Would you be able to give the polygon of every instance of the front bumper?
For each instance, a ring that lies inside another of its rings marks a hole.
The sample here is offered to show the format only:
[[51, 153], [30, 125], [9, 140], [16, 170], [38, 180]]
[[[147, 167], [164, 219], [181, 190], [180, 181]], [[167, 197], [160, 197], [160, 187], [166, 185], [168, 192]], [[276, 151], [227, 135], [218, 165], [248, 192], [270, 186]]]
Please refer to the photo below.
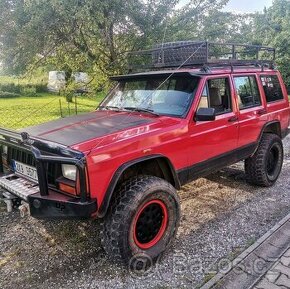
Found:
[[96, 200], [92, 199], [85, 201], [81, 201], [81, 199], [61, 194], [52, 190], [49, 190], [49, 194], [44, 196], [40, 194], [38, 185], [24, 179], [13, 174], [0, 178], [0, 189], [5, 192], [6, 191], [25, 202], [29, 205], [29, 209], [31, 216], [40, 219], [84, 219], [91, 218], [93, 214], [97, 211], [97, 205]]
[[84, 219], [91, 218], [92, 216], [97, 210], [96, 200], [92, 200], [84, 202], [82, 202], [78, 199], [74, 198], [51, 191], [50, 191], [48, 196], [41, 196], [40, 194], [36, 194], [29, 196], [28, 200], [30, 211], [31, 216], [41, 219]]

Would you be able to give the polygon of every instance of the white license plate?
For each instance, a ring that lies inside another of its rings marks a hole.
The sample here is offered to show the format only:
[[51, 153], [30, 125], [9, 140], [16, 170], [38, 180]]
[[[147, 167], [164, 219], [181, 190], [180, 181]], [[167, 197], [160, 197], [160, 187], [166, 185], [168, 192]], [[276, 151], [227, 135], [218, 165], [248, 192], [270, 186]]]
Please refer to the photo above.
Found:
[[12, 160], [12, 162], [13, 168], [15, 173], [28, 178], [37, 182], [38, 182], [38, 179], [37, 172], [36, 168], [22, 163], [17, 161]]

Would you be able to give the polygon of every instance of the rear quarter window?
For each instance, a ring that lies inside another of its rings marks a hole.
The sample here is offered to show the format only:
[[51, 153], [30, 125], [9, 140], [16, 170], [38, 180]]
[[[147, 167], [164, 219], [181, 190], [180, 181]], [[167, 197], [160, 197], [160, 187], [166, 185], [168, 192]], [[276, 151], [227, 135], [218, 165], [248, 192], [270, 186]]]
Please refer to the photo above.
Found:
[[264, 75], [262, 77], [261, 75], [261, 80], [264, 91], [266, 97], [266, 101], [269, 103], [281, 100], [285, 99], [284, 98], [280, 83], [277, 75]]

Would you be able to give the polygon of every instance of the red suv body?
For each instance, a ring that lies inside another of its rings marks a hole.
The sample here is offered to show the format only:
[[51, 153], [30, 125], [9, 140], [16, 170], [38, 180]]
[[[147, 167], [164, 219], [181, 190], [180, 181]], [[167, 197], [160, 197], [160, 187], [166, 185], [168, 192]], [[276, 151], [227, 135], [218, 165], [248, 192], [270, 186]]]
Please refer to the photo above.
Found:
[[[242, 160], [249, 160], [246, 169], [250, 178], [254, 159], [259, 156], [261, 142], [266, 143], [269, 135], [282, 139], [289, 133], [290, 110], [287, 92], [280, 73], [274, 69], [249, 66], [228, 67], [206, 70], [198, 68], [184, 68], [176, 70], [165, 70], [126, 75], [112, 78], [119, 83], [95, 112], [58, 120], [26, 129], [21, 133], [0, 129], [0, 143], [2, 147], [1, 168], [4, 175], [0, 180], [0, 186], [7, 194], [13, 204], [20, 199], [28, 204], [31, 215], [38, 218], [77, 218], [104, 217], [108, 214], [113, 218], [111, 207], [114, 202], [116, 190], [134, 177], [149, 176], [164, 180], [177, 190], [184, 184], [209, 173]], [[266, 164], [269, 174], [272, 170], [275, 176], [266, 183], [262, 181], [263, 176], [255, 176], [256, 184], [272, 185], [278, 177], [282, 165], [281, 160], [282, 149], [278, 146], [272, 150]], [[159, 237], [164, 218], [170, 213], [163, 210], [167, 205], [160, 205], [161, 200], [153, 200], [157, 213], [162, 214], [160, 231], [148, 244], [160, 242]], [[149, 96], [151, 109], [136, 107], [131, 109], [130, 105], [136, 101], [137, 96], [146, 93], [145, 101]], [[143, 250], [148, 247], [146, 241], [139, 241], [135, 243]], [[128, 101], [121, 108], [113, 104], [123, 100]], [[177, 93], [182, 99], [176, 103]]]
[[[67, 118], [24, 129], [32, 138], [61, 144], [63, 146], [82, 153], [86, 161], [86, 180], [90, 199], [95, 200], [95, 210], [89, 213], [86, 217], [98, 215], [103, 216], [108, 207], [112, 193], [124, 171], [134, 165], [155, 160], [154, 166], [166, 167], [166, 177], [176, 188], [203, 175], [246, 158], [255, 152], [263, 132], [271, 130], [282, 138], [288, 133], [290, 109], [287, 92], [279, 71], [245, 68], [247, 69], [236, 69], [234, 73], [227, 69], [217, 69], [206, 75], [195, 69], [187, 69], [175, 72], [175, 75], [186, 74], [198, 76], [199, 80], [196, 93], [189, 110], [184, 117], [162, 116], [156, 116], [146, 112], [130, 111], [97, 110], [91, 113]], [[230, 90], [231, 110], [220, 115], [213, 121], [199, 121], [194, 118], [202, 97], [202, 93], [209, 80], [228, 79]], [[252, 76], [256, 81], [261, 102], [255, 106], [239, 110], [239, 101], [235, 84], [235, 78]], [[267, 102], [261, 78], [268, 78], [272, 76], [277, 77], [283, 98], [271, 102]], [[128, 76], [118, 77], [118, 81], [125, 79], [141, 79], [155, 76], [156, 72]], [[62, 214], [46, 213], [48, 217], [67, 217], [65, 209], [61, 210]], [[166, 78], [172, 71], [165, 72], [161, 70], [160, 74]], [[41, 211], [36, 214], [37, 218], [42, 216]], [[6, 131], [1, 131], [4, 137]]]

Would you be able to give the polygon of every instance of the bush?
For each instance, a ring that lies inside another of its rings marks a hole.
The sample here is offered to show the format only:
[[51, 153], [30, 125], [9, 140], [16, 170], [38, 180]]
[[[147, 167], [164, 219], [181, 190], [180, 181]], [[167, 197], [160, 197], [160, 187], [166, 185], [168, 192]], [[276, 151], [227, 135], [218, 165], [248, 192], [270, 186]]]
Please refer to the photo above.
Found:
[[40, 84], [36, 84], [35, 87], [36, 89], [36, 93], [43, 93], [48, 91], [47, 86], [48, 85]]
[[13, 84], [15, 83], [8, 83], [4, 84], [0, 84], [0, 91], [1, 91], [19, 94], [21, 91], [21, 87], [18, 85]]
[[16, 93], [4, 91], [0, 91], [0, 99], [9, 98], [13, 98], [20, 97], [21, 95]]
[[37, 95], [36, 92], [36, 88], [35, 86], [31, 86], [27, 85], [28, 86], [23, 86], [21, 90], [21, 93], [26, 96], [31, 96], [33, 97]]
[[13, 83], [6, 83], [4, 84], [0, 84], [0, 91], [3, 91], [12, 93], [23, 94], [27, 96], [34, 96], [38, 93], [42, 93], [47, 92], [47, 86], [43, 84], [38, 84], [34, 85], [28, 84], [21, 84], [17, 85]]

